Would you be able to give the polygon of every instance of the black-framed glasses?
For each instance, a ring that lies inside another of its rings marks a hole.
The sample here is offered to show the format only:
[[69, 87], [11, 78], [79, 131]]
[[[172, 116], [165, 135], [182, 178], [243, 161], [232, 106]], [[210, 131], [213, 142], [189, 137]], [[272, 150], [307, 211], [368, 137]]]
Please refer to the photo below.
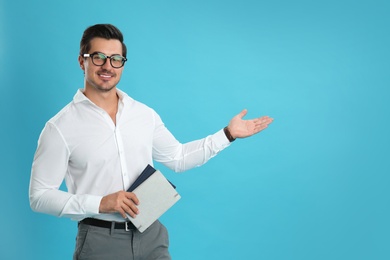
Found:
[[93, 64], [97, 66], [102, 66], [106, 63], [107, 59], [110, 59], [110, 63], [113, 68], [120, 68], [124, 65], [127, 60], [126, 58], [118, 54], [110, 56], [108, 56], [103, 53], [97, 52], [95, 52], [91, 54], [83, 54], [83, 57], [90, 57], [92, 61]]

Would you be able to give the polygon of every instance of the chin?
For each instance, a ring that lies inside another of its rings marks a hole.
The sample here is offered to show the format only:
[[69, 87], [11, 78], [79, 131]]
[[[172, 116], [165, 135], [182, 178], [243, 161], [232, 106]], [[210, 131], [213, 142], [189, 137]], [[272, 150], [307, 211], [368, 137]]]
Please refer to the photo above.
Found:
[[109, 92], [115, 88], [115, 86], [112, 86], [108, 87], [97, 87], [97, 91], [98, 90], [102, 92]]

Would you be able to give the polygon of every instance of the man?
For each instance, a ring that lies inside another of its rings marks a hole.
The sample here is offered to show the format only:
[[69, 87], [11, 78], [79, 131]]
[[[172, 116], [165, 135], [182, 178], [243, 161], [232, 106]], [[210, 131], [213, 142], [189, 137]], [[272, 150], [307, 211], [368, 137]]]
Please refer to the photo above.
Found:
[[[79, 64], [85, 75], [84, 88], [78, 90], [73, 100], [56, 115], [47, 122], [40, 136], [32, 167], [30, 187], [30, 203], [33, 210], [61, 217], [69, 217], [79, 222], [74, 259], [170, 259], [168, 248], [168, 235], [164, 226], [158, 220], [142, 233], [138, 232], [127, 218], [126, 214], [136, 217], [139, 212], [137, 206], [140, 202], [134, 193], [126, 192], [148, 163], [153, 165], [153, 160], [160, 162], [176, 172], [183, 171], [203, 164], [227, 146], [237, 138], [245, 138], [262, 131], [272, 122], [272, 118], [264, 117], [251, 120], [243, 120], [246, 110], [235, 116], [225, 128], [205, 138], [184, 144], [179, 143], [167, 129], [156, 112], [145, 105], [134, 100], [116, 87], [121, 77], [126, 59], [126, 49], [121, 32], [114, 25], [98, 24], [85, 29], [80, 45]], [[65, 178], [68, 192], [60, 191], [59, 187]]]

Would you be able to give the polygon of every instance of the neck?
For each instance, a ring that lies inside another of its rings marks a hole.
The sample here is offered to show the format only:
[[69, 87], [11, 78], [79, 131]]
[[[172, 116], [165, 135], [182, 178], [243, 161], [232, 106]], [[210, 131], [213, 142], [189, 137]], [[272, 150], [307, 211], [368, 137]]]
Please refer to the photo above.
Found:
[[84, 95], [87, 97], [93, 102], [100, 107], [103, 106], [109, 106], [115, 103], [117, 103], [118, 99], [115, 87], [107, 91], [95, 89], [95, 88], [88, 86], [86, 86], [84, 91]]

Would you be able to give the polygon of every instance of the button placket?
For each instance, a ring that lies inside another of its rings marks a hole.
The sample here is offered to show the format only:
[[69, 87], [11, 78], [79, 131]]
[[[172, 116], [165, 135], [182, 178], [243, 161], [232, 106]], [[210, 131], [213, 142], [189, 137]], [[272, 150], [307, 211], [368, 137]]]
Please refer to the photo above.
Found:
[[120, 160], [121, 170], [123, 185], [123, 189], [126, 189], [126, 184], [128, 184], [130, 182], [128, 173], [127, 172], [127, 167], [126, 163], [124, 150], [123, 147], [123, 143], [119, 128], [116, 128], [115, 130], [115, 134], [117, 145], [119, 158]]

